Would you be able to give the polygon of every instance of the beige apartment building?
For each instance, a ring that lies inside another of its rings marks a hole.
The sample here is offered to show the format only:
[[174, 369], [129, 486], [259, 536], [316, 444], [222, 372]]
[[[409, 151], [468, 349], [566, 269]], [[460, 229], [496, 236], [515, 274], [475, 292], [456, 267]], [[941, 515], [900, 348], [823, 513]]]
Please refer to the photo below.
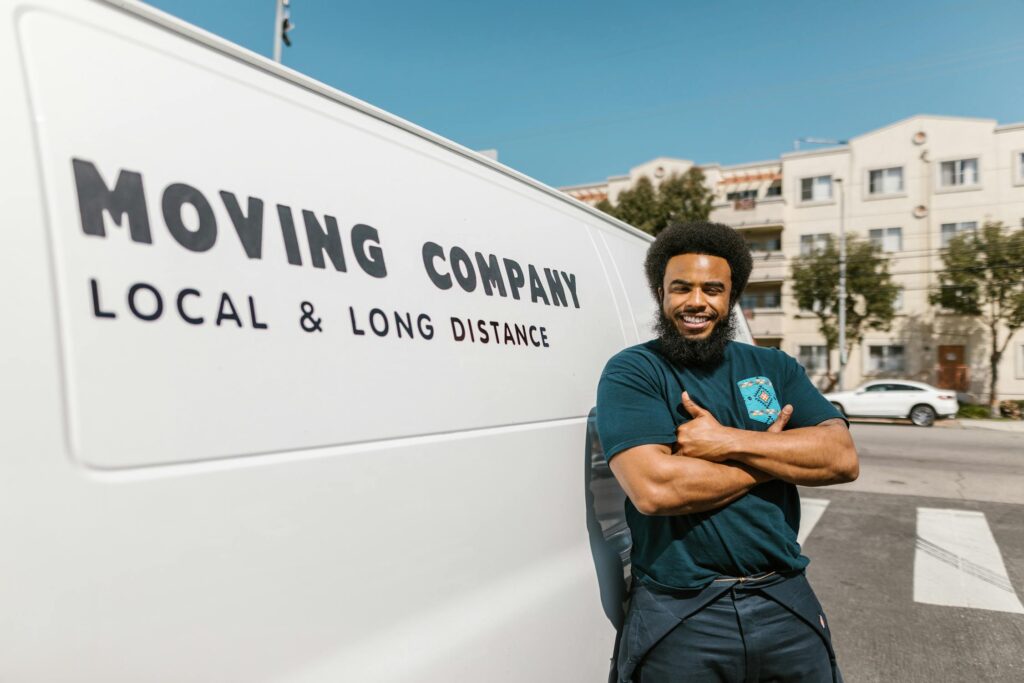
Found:
[[[796, 306], [788, 276], [792, 259], [815, 249], [827, 235], [838, 235], [841, 215], [846, 231], [875, 241], [888, 255], [894, 282], [901, 288], [891, 331], [870, 331], [850, 355], [843, 381], [848, 389], [876, 376], [916, 379], [970, 394], [979, 401], [987, 399], [990, 343], [986, 329], [974, 320], [952, 314], [929, 304], [928, 295], [937, 288], [943, 248], [954, 235], [997, 219], [1017, 230], [1024, 226], [1024, 123], [1000, 125], [995, 120], [919, 115], [873, 130], [834, 147], [784, 153], [779, 159], [727, 166], [700, 165], [715, 196], [711, 219], [741, 230], [752, 248], [756, 264], [742, 303], [757, 344], [780, 347], [798, 359], [819, 383], [824, 380], [825, 348], [816, 317]], [[592, 205], [607, 197], [614, 203], [619, 193], [645, 174], [656, 183], [674, 173], [684, 172], [694, 164], [683, 159], [657, 158], [603, 182], [561, 188], [565, 192]], [[1024, 332], [1019, 332], [1010, 342], [999, 369], [999, 397], [1024, 399]], [[832, 367], [838, 369], [838, 352], [833, 352]]]

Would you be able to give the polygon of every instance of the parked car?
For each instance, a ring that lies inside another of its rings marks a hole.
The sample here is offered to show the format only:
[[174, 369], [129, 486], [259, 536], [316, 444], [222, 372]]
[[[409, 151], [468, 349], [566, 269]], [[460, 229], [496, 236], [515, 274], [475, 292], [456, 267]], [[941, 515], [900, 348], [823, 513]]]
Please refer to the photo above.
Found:
[[954, 417], [960, 408], [955, 391], [936, 387], [917, 381], [888, 379], [868, 382], [851, 391], [829, 393], [824, 396], [847, 417], [874, 417], [907, 418], [917, 426], [931, 426], [937, 417]]

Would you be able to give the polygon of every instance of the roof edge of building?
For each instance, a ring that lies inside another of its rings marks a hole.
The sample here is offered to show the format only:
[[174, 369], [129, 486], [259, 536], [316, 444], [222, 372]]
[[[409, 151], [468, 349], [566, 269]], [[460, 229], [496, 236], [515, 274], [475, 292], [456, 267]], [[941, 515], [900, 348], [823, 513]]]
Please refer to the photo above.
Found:
[[594, 181], [596, 182], [582, 183], [571, 185], [560, 186], [557, 188], [561, 191], [580, 190], [589, 189], [606, 188], [608, 183], [607, 181]]
[[999, 125], [997, 125], [995, 129], [996, 132], [1006, 132], [1008, 131], [1024, 129], [1024, 121], [1023, 121]]
[[789, 152], [782, 153], [779, 158], [783, 160], [797, 158], [817, 156], [823, 156], [848, 152], [850, 148], [850, 144], [845, 144], [831, 147], [807, 150], [796, 150]]
[[872, 129], [857, 135], [850, 138], [850, 141], [858, 140], [907, 123], [917, 119], [927, 119], [947, 121], [972, 121], [982, 123], [998, 124], [998, 120], [990, 118], [980, 117], [973, 117], [946, 115], [922, 113], [916, 113], [880, 127]]
[[723, 165], [717, 166], [723, 171], [730, 171], [748, 168], [757, 168], [767, 166], [779, 165], [781, 162], [781, 158], [774, 158], [776, 159], [737, 163], [735, 164]]

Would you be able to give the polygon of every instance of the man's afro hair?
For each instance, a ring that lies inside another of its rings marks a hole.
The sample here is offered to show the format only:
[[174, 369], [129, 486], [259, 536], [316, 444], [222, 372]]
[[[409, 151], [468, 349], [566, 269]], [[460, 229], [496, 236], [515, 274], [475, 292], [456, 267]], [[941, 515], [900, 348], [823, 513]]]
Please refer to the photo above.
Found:
[[669, 260], [677, 255], [690, 253], [711, 255], [725, 259], [730, 266], [732, 285], [729, 304], [734, 304], [746, 287], [753, 265], [749, 247], [739, 233], [726, 225], [704, 221], [694, 221], [672, 224], [661, 231], [648, 249], [645, 264], [646, 275], [654, 297], [660, 303], [659, 291], [663, 285], [664, 274]]

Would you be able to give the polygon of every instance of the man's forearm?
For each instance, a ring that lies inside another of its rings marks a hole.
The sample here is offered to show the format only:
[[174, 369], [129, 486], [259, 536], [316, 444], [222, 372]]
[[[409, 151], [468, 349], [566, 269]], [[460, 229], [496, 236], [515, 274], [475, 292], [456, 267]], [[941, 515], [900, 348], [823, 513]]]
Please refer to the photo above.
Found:
[[675, 515], [696, 513], [720, 508], [743, 496], [758, 484], [770, 480], [771, 476], [749, 465], [737, 462], [716, 463], [697, 459], [672, 456], [671, 466], [666, 468], [670, 473], [661, 484], [653, 499], [653, 504], [640, 512], [653, 515]]
[[791, 483], [807, 486], [819, 486], [853, 481], [859, 475], [859, 466], [856, 451], [848, 429], [840, 420], [830, 420], [817, 426], [772, 433], [735, 430], [727, 457], [763, 471], [775, 477]]

